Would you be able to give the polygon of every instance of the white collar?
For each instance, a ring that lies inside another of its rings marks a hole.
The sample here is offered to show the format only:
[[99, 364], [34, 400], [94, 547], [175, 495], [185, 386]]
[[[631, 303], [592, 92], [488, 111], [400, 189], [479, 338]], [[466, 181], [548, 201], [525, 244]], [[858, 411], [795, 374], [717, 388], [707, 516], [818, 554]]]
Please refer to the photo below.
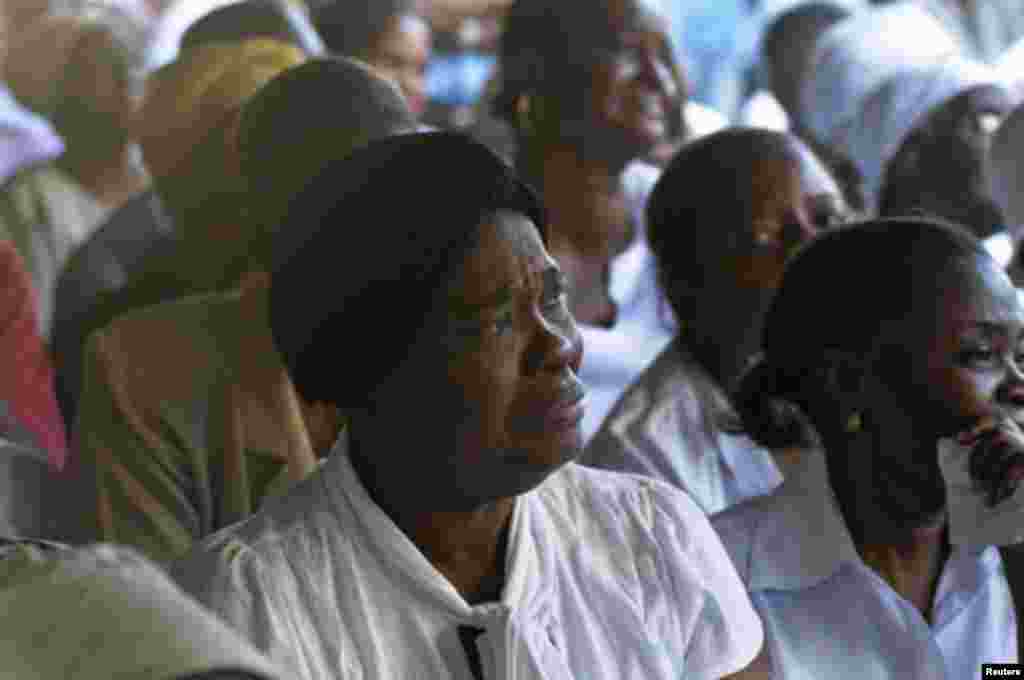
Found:
[[843, 564], [861, 561], [829, 485], [824, 454], [816, 449], [803, 452], [776, 493], [752, 500], [745, 510], [755, 512], [758, 519], [751, 546], [749, 570], [749, 586], [751, 590], [801, 590], [817, 584], [834, 574]]
[[[772, 590], [804, 590], [822, 582], [848, 564], [865, 567], [840, 512], [834, 493], [829, 485], [824, 453], [819, 450], [804, 450], [782, 485], [773, 494], [754, 499], [737, 510], [752, 512], [757, 518], [749, 555], [748, 587], [751, 591]], [[982, 579], [995, 573], [998, 565], [998, 550], [992, 547], [974, 551], [955, 546], [940, 581], [940, 592], [953, 588], [973, 590]]]

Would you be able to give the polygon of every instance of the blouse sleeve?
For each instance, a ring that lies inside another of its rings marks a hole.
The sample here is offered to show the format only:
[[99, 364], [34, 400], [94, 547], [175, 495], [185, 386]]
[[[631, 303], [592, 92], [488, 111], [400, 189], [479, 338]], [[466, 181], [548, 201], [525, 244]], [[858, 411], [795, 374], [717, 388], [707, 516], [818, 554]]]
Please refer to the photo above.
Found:
[[655, 543], [660, 581], [667, 594], [668, 602], [676, 604], [661, 620], [663, 639], [675, 641], [681, 647], [674, 652], [685, 661], [685, 677], [706, 680], [718, 679], [748, 667], [760, 651], [765, 638], [762, 624], [724, 547], [704, 514], [683, 492], [652, 480], [644, 480], [651, 535]]

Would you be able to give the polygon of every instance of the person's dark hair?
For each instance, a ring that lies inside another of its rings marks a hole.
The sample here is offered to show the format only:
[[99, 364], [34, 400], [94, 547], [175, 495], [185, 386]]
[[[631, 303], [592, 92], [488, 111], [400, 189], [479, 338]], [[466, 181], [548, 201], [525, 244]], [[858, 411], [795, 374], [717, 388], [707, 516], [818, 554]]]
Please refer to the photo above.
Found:
[[766, 60], [772, 61], [798, 36], [818, 34], [851, 14], [850, 10], [830, 2], [811, 2], [800, 4], [778, 14], [766, 27], [761, 43], [761, 53]]
[[416, 122], [400, 93], [393, 84], [377, 75], [362, 62], [346, 58], [323, 58], [312, 60], [281, 73], [260, 90], [243, 108], [239, 124], [238, 145], [241, 172], [247, 191], [247, 222], [259, 235], [249, 247], [250, 268], [270, 269], [272, 252], [282, 244], [274, 233], [293, 198], [331, 161], [342, 157], [371, 140], [415, 129]]
[[372, 142], [345, 158], [327, 165], [292, 204], [279, 230], [307, 234], [305, 241], [281, 259], [272, 273], [268, 315], [273, 338], [298, 393], [309, 402], [328, 402], [344, 409], [365, 407], [372, 402], [375, 388], [402, 363], [421, 336], [436, 302], [475, 245], [487, 219], [502, 210], [528, 216], [546, 239], [546, 217], [534, 192], [518, 178], [512, 168], [484, 146], [459, 132], [428, 132], [393, 136]]
[[185, 50], [204, 45], [225, 42], [239, 42], [250, 39], [267, 38], [302, 47], [302, 41], [291, 22], [282, 10], [278, 3], [273, 0], [243, 0], [214, 9], [200, 18], [189, 27], [181, 38], [180, 47]]
[[761, 445], [774, 450], [809, 444], [834, 427], [841, 414], [823, 414], [836, 395], [827, 394], [824, 375], [830, 353], [876, 362], [881, 369], [906, 364], [907, 348], [892, 344], [893, 328], [937, 303], [948, 280], [948, 272], [976, 258], [991, 259], [977, 239], [958, 226], [935, 221], [905, 218], [867, 221], [824, 232], [804, 247], [790, 262], [764, 320], [761, 358], [742, 379], [733, 401], [748, 434]]
[[655, 258], [660, 284], [676, 316], [684, 326], [694, 320], [698, 300], [707, 293], [705, 289], [719, 267], [718, 256], [732, 249], [747, 249], [753, 238], [750, 222], [750, 202], [742, 199], [751, 195], [754, 180], [752, 165], [765, 158], [779, 158], [796, 163], [800, 160], [800, 142], [787, 134], [755, 128], [729, 128], [705, 137], [683, 147], [669, 164], [650, 195], [646, 210], [649, 243]]
[[418, 14], [418, 6], [415, 0], [376, 0], [357, 2], [350, 0], [334, 0], [329, 4], [316, 11], [313, 18], [316, 27], [330, 53], [336, 55], [355, 57], [365, 56], [393, 18], [411, 14]]

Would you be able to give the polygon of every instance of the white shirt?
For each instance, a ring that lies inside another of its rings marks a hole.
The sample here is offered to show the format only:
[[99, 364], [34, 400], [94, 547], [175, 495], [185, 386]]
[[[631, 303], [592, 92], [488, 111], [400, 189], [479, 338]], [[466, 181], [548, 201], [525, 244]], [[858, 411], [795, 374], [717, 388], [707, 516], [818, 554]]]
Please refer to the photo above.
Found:
[[476, 642], [486, 680], [718, 678], [744, 668], [759, 650], [764, 636], [755, 612], [708, 521], [684, 494], [660, 482], [568, 465], [532, 491], [518, 497], [509, 536], [507, 575], [501, 601], [471, 607], [369, 496], [349, 462], [343, 437], [324, 467], [246, 521], [211, 536], [172, 568], [180, 584], [300, 679], [469, 679], [473, 677], [458, 632], [460, 625], [483, 629]]
[[800, 680], [827, 678], [838, 680], [959, 680], [980, 676], [981, 663], [1017, 662], [1016, 614], [999, 553], [993, 546], [977, 553], [955, 547], [943, 569], [932, 606], [934, 625], [930, 627], [918, 609], [899, 595], [860, 559], [826, 480], [823, 455], [811, 452], [799, 470], [794, 470], [775, 493], [732, 508], [712, 520], [748, 588], [765, 625], [766, 646], [773, 665], [773, 679]]
[[769, 452], [742, 435], [725, 433], [713, 421], [715, 414], [730, 410], [726, 397], [691, 357], [685, 356], [673, 345], [669, 345], [624, 394], [608, 416], [597, 435], [588, 444], [582, 462], [596, 467], [651, 476], [685, 490], [706, 513], [714, 514], [745, 499], [769, 493], [781, 483], [782, 477]]
[[580, 323], [584, 347], [580, 378], [588, 388], [585, 414], [581, 427], [585, 441], [589, 440], [598, 430], [605, 417], [623, 392], [664, 348], [675, 334], [676, 324], [673, 314], [658, 285], [654, 258], [647, 243], [644, 214], [647, 198], [660, 176], [660, 169], [638, 161], [627, 169], [624, 176], [626, 192], [637, 233], [632, 246], [611, 261], [609, 275], [609, 294], [618, 309], [614, 326], [607, 328]]

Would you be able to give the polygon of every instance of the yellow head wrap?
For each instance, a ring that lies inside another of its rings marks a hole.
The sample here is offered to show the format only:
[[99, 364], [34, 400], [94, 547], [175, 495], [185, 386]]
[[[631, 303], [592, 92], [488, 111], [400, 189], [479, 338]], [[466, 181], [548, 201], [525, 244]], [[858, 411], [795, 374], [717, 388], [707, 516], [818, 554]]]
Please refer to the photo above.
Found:
[[146, 166], [155, 178], [187, 170], [185, 165], [192, 150], [214, 130], [236, 117], [245, 102], [268, 82], [282, 72], [305, 61], [306, 57], [299, 48], [270, 39], [258, 39], [235, 43], [210, 44], [183, 51], [176, 60], [155, 72], [147, 85], [147, 92], [137, 120], [138, 137]]

